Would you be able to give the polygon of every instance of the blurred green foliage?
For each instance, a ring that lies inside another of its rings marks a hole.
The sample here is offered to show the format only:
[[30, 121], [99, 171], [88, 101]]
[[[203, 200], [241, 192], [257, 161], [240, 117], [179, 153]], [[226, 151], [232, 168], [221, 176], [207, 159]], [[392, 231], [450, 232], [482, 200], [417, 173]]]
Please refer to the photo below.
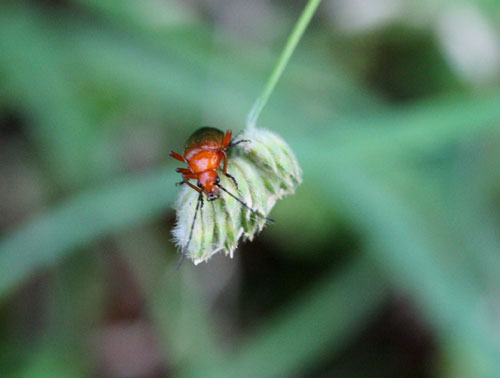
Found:
[[[75, 0], [71, 1], [5, 1], [0, 4], [0, 224], [2, 235], [0, 242], [0, 375], [8, 377], [138, 376], [249, 377], [307, 376], [385, 377], [389, 376], [500, 377], [499, 289], [500, 285], [500, 117], [499, 64], [486, 76], [468, 76], [460, 70], [461, 57], [447, 52], [448, 34], [438, 32], [448, 26], [461, 45], [474, 35], [478, 46], [486, 40], [500, 41], [498, 2], [492, 1], [424, 2], [416, 9], [412, 2], [398, 1], [398, 13], [366, 28], [342, 29], [342, 9], [325, 2], [307, 31], [258, 123], [278, 133], [292, 146], [304, 171], [304, 182], [296, 195], [279, 203], [272, 215], [276, 220], [255, 242], [241, 246], [234, 261], [218, 257], [198, 267], [186, 264], [175, 274], [176, 251], [169, 239], [174, 216], [171, 207], [177, 193], [175, 165], [167, 152], [180, 149], [186, 137], [201, 125], [243, 130], [246, 116], [266, 80], [303, 4], [261, 1], [248, 6], [214, 2]], [[383, 349], [376, 344], [382, 337], [373, 331], [415, 332], [411, 338]], [[397, 328], [385, 312], [410, 314]], [[458, 8], [470, 23], [450, 24]], [[418, 355], [419, 337], [424, 339], [424, 356]], [[476, 51], [478, 66], [483, 52]]]

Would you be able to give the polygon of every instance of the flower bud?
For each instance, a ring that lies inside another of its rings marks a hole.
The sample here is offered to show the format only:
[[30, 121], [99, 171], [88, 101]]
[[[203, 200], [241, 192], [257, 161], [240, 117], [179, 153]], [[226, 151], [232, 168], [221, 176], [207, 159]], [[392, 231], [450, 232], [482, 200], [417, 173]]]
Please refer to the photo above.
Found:
[[[267, 130], [253, 128], [244, 132], [235, 141], [244, 139], [250, 141], [241, 143], [228, 151], [228, 163], [227, 172], [235, 178], [238, 187], [219, 170], [220, 185], [261, 215], [254, 213], [222, 190], [220, 199], [208, 202], [203, 194], [204, 200], [194, 223], [195, 212], [198, 204], [199, 194], [191, 188], [185, 185], [180, 192], [174, 208], [176, 209], [176, 225], [173, 231], [174, 240], [182, 252], [196, 264], [207, 260], [214, 254], [221, 251], [232, 257], [240, 238], [252, 241], [256, 234], [262, 230], [268, 220], [266, 218], [278, 199], [293, 193], [302, 180], [302, 172], [290, 147], [277, 135]], [[192, 226], [193, 230], [190, 242], [189, 241]]]

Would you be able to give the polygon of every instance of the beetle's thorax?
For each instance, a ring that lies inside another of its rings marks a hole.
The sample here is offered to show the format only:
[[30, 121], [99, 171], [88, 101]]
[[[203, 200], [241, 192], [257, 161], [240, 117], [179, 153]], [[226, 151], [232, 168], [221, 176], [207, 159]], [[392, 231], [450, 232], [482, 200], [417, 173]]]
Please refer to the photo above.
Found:
[[185, 157], [188, 162], [189, 167], [193, 173], [199, 174], [208, 170], [217, 170], [221, 162], [223, 155], [219, 150], [205, 149], [193, 149], [186, 154]]

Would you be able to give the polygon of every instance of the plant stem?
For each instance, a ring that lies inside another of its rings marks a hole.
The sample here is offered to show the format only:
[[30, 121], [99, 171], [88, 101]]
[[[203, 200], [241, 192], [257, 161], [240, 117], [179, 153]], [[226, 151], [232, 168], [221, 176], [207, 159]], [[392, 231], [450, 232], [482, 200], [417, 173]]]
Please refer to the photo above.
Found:
[[287, 41], [285, 46], [261, 94], [254, 104], [247, 117], [247, 128], [251, 129], [255, 127], [258, 117], [266, 104], [278, 81], [287, 65], [289, 60], [309, 23], [316, 10], [321, 2], [321, 0], [309, 0]]

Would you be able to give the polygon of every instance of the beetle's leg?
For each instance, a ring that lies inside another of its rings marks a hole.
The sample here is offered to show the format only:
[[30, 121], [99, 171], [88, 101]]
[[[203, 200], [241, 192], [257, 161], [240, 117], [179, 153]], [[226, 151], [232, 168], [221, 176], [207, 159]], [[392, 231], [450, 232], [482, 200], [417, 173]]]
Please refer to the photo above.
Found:
[[223, 148], [225, 149], [229, 147], [231, 143], [232, 131], [233, 130], [227, 130], [225, 135], [223, 143]]
[[221, 152], [223, 156], [222, 160], [223, 159], [224, 160], [223, 171], [224, 174], [227, 175], [227, 165], [228, 161], [226, 152], [225, 151], [221, 151]]
[[168, 154], [175, 159], [185, 163], [187, 163], [183, 156], [173, 151], [172, 151]]
[[230, 148], [232, 148], [241, 143], [250, 143], [251, 141], [252, 140], [247, 140], [243, 139], [233, 143], [229, 143], [231, 144], [227, 147]]
[[223, 171], [224, 175], [231, 179], [236, 188], [238, 189], [238, 185], [235, 178], [227, 172], [227, 166], [228, 160], [227, 155], [224, 150], [220, 152], [223, 154], [224, 163], [223, 167]]
[[[233, 143], [231, 140], [229, 144], [223, 146], [225, 150], [227, 150], [234, 147], [239, 144], [245, 142], [252, 142], [249, 140], [248, 140], [245, 139], [234, 142]], [[241, 131], [232, 139], [238, 139], [238, 138], [242, 133], [242, 131]]]
[[199, 193], [202, 193], [202, 190], [196, 186], [194, 185], [190, 182], [189, 182], [187, 177], [183, 176], [184, 183], [185, 183], [189, 186], [195, 190]]
[[197, 175], [189, 171], [190, 172], [183, 173], [182, 178], [183, 178], [183, 182], [198, 192], [201, 193], [202, 191], [200, 188], [194, 185], [190, 182], [188, 181], [191, 179], [197, 179]]
[[189, 171], [190, 172], [183, 173], [183, 179], [195, 179], [197, 180], [198, 178], [196, 174]]
[[176, 186], [179, 186], [184, 184], [185, 183], [184, 178], [184, 176], [190, 176], [185, 178], [191, 178], [196, 179], [196, 177], [190, 177], [193, 175], [189, 168], [176, 168], [176, 172], [184, 174], [183, 175], [183, 181], [176, 183]]
[[232, 180], [233, 183], [237, 190], [239, 190], [239, 188], [236, 180], [233, 176], [228, 173], [225, 174], [225, 175]]

